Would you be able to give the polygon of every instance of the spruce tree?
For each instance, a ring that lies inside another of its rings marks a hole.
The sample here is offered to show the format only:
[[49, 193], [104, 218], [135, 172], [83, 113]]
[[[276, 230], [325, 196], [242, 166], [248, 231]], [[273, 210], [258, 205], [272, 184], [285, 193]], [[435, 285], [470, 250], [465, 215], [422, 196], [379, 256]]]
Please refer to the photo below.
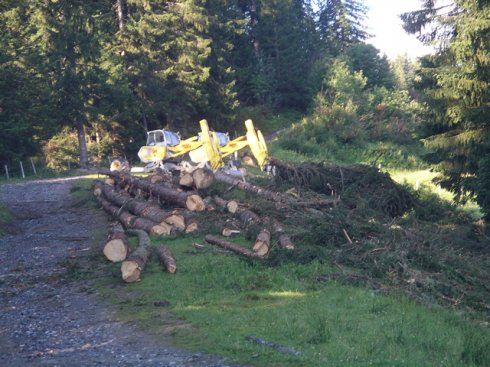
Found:
[[402, 15], [407, 31], [416, 33], [422, 30], [424, 26], [430, 25], [431, 32], [421, 36], [422, 40], [438, 42], [439, 49], [436, 55], [423, 63], [424, 82], [432, 87], [424, 92], [432, 108], [432, 118], [428, 127], [429, 136], [425, 140], [427, 146], [436, 153], [432, 156], [437, 159], [439, 168], [444, 175], [441, 181], [442, 186], [451, 190], [457, 199], [463, 201], [467, 198], [475, 195], [487, 218], [490, 218], [490, 196], [487, 179], [490, 171], [490, 9], [489, 1], [475, 0], [457, 0], [452, 3], [438, 6], [436, 1], [426, 1], [422, 10]]

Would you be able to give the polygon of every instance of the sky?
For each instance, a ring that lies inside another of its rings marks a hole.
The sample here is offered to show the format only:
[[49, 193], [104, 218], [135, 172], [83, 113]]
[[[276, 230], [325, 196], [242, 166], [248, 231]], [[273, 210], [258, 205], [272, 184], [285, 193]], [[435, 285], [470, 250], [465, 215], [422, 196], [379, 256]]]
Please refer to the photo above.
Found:
[[415, 59], [417, 57], [422, 56], [431, 52], [432, 48], [424, 45], [417, 39], [415, 35], [410, 35], [405, 32], [402, 27], [402, 22], [399, 16], [401, 13], [421, 9], [421, 0], [364, 0], [364, 4], [369, 7], [365, 23], [367, 27], [367, 32], [375, 36], [370, 39], [366, 42], [373, 44], [376, 48], [380, 49], [382, 54], [386, 54], [389, 59], [394, 59], [399, 55], [407, 54], [411, 58]]

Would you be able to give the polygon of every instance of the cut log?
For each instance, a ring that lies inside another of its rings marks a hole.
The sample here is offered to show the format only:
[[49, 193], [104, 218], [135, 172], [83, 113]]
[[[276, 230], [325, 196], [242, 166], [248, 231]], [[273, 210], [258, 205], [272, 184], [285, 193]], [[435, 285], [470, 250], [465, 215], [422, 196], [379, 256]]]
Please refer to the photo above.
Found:
[[102, 194], [102, 185], [103, 185], [100, 181], [96, 181], [94, 184], [93, 189], [94, 196], [98, 197], [99, 196]]
[[196, 231], [199, 229], [199, 225], [197, 219], [195, 218], [191, 218], [186, 221], [187, 222], [186, 226], [185, 233], [191, 233]]
[[303, 202], [293, 199], [282, 193], [276, 192], [248, 183], [219, 171], [215, 172], [215, 179], [218, 181], [223, 182], [238, 188], [241, 190], [251, 192], [269, 200], [276, 202], [279, 207], [284, 207], [284, 205], [294, 205], [302, 207], [312, 207], [335, 206], [339, 199], [338, 197], [326, 199]]
[[230, 176], [222, 172], [217, 171], [214, 176], [217, 181], [223, 182], [236, 187], [240, 189], [245, 191], [252, 192], [270, 200], [278, 202], [284, 201], [284, 197], [280, 193], [274, 192], [252, 184], [244, 182], [240, 179]]
[[[160, 223], [163, 227], [167, 227], [167, 224], [175, 224], [172, 222], [177, 222], [177, 218], [171, 218], [170, 221], [168, 219], [174, 215], [172, 212], [168, 212], [160, 208], [158, 204], [149, 202], [145, 200], [133, 198], [126, 191], [122, 190], [116, 191], [113, 186], [104, 185], [102, 187], [102, 191], [107, 199], [116, 205], [117, 205], [128, 210], [134, 214], [151, 220], [156, 223]], [[183, 225], [179, 222], [179, 228], [182, 229]], [[168, 228], [169, 235], [173, 228]]]
[[235, 234], [241, 233], [239, 222], [238, 224], [236, 220], [231, 219], [227, 219], [223, 225], [221, 227], [221, 234], [225, 237], [229, 237]]
[[233, 214], [237, 212], [238, 208], [238, 204], [239, 203], [234, 200], [227, 201], [218, 196], [214, 196], [213, 199], [217, 206], [224, 208], [229, 212]]
[[206, 211], [212, 211], [216, 210], [215, 203], [213, 199], [213, 198], [208, 196], [203, 199], [205, 205]]
[[156, 248], [156, 252], [159, 259], [163, 266], [166, 268], [167, 272], [171, 273], [172, 274], [176, 272], [177, 268], [175, 259], [169, 248], [163, 245], [161, 245]]
[[253, 258], [258, 258], [261, 256], [256, 253], [240, 246], [221, 239], [211, 235], [206, 235], [205, 238], [206, 242], [217, 245], [225, 249], [246, 257]]
[[230, 237], [234, 235], [234, 234], [238, 234], [242, 232], [241, 231], [236, 229], [233, 229], [228, 227], [224, 227], [221, 234], [225, 237]]
[[250, 210], [244, 210], [238, 213], [240, 220], [245, 224], [243, 225], [248, 225], [248, 224], [257, 222], [261, 219], [260, 218], [257, 214]]
[[146, 233], [141, 231], [134, 232], [138, 235], [139, 241], [139, 245], [137, 249], [130, 254], [126, 260], [122, 262], [121, 269], [122, 279], [128, 283], [139, 281], [146, 265], [149, 259], [151, 254], [150, 241]]
[[186, 225], [184, 216], [177, 214], [171, 214], [171, 215], [166, 218], [165, 218], [164, 222], [175, 227], [176, 229], [180, 231], [184, 231], [186, 229]]
[[140, 229], [145, 231], [148, 233], [158, 235], [163, 235], [170, 234], [168, 228], [162, 226], [148, 219], [138, 217], [131, 214], [127, 211], [119, 207], [114, 205], [107, 200], [103, 195], [101, 195], [96, 197], [98, 201], [105, 211], [111, 215], [119, 220], [126, 228], [131, 229]]
[[115, 180], [111, 178], [106, 178], [104, 181], [105, 184], [108, 185], [114, 186], [115, 184]]
[[264, 256], [269, 252], [270, 244], [270, 233], [267, 229], [263, 229], [257, 236], [255, 242], [253, 246], [253, 251], [256, 253], [260, 256]]
[[163, 201], [183, 207], [193, 211], [205, 211], [205, 206], [200, 196], [191, 192], [179, 192], [176, 190], [160, 185], [153, 184], [147, 180], [143, 180], [131, 175], [124, 173], [111, 172], [107, 170], [102, 170], [98, 173], [109, 175], [108, 176], [123, 184], [129, 184], [134, 186], [159, 197]]
[[184, 187], [187, 188], [193, 188], [194, 186], [194, 180], [192, 174], [188, 173], [186, 173], [182, 175], [179, 180], [179, 185]]
[[103, 251], [104, 254], [107, 259], [112, 262], [118, 262], [122, 261], [126, 259], [130, 252], [129, 242], [125, 232], [121, 225], [119, 223], [115, 223], [110, 227], [108, 235], [108, 239], [104, 246]]
[[196, 189], [206, 189], [210, 187], [214, 181], [215, 179], [213, 171], [209, 169], [205, 168], [197, 168], [197, 169], [193, 171], [192, 176], [193, 180], [193, 184]]
[[166, 178], [164, 176], [156, 174], [157, 175], [152, 175], [149, 179], [152, 184], [158, 184], [164, 182], [166, 182]]
[[278, 243], [280, 247], [284, 249], [291, 250], [295, 249], [295, 247], [290, 238], [287, 234], [284, 233], [284, 231], [283, 227], [279, 222], [275, 221], [273, 223], [273, 229], [275, 233], [278, 237]]

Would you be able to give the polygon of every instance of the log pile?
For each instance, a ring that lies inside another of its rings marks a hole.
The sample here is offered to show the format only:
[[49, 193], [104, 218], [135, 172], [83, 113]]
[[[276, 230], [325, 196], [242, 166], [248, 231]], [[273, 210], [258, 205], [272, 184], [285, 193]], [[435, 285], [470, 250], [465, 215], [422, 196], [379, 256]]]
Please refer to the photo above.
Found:
[[[188, 234], [198, 230], [200, 220], [211, 222], [203, 212], [212, 214], [214, 220], [218, 219], [219, 234], [228, 237], [238, 234], [252, 225], [262, 227], [249, 249], [210, 234], [206, 235], [205, 240], [235, 254], [253, 259], [262, 259], [267, 256], [273, 244], [271, 236], [275, 237], [280, 248], [289, 250], [295, 248], [280, 224], [271, 225], [270, 221], [264, 220], [249, 206], [232, 199], [225, 199], [217, 195], [201, 198], [197, 190], [205, 191], [215, 180], [222, 180], [222, 176], [206, 169], [199, 168], [190, 173], [183, 173], [176, 182], [172, 183], [172, 178], [167, 175], [157, 174], [146, 179], [133, 176], [125, 172], [111, 171], [100, 171], [107, 176], [105, 183], [95, 182], [93, 192], [102, 208], [120, 223], [111, 226], [103, 251], [106, 258], [112, 262], [121, 262], [121, 274], [123, 281], [129, 283], [139, 281], [152, 253], [151, 241], [147, 235], [171, 235], [177, 232]], [[171, 274], [175, 273], [177, 268], [176, 261], [169, 247], [160, 244], [154, 251], [166, 271]], [[256, 193], [270, 199], [284, 200], [280, 195], [257, 187]], [[138, 235], [139, 244], [132, 252], [125, 231]], [[186, 186], [186, 192], [178, 188]]]

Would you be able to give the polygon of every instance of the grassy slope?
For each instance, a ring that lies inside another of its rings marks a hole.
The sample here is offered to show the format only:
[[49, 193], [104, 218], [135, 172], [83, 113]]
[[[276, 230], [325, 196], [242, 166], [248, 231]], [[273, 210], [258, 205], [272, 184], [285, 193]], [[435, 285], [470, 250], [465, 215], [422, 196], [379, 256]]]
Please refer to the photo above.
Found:
[[[306, 265], [288, 264], [272, 268], [260, 263], [249, 263], [209, 245], [202, 249], [195, 248], [194, 243], [204, 244], [203, 235], [170, 239], [153, 239], [154, 245], [164, 242], [173, 250], [179, 268], [175, 275], [165, 274], [155, 259], [148, 265], [142, 282], [126, 285], [120, 279], [119, 264], [106, 265], [108, 277], [100, 281], [99, 288], [105, 299], [117, 306], [121, 320], [133, 321], [137, 320], [154, 335], [187, 349], [227, 356], [232, 360], [257, 366], [389, 366], [484, 366], [490, 364], [490, 357], [487, 352], [490, 342], [490, 334], [487, 328], [452, 310], [436, 306], [429, 307], [417, 304], [396, 291], [373, 290], [362, 286], [349, 286], [335, 280], [339, 269], [327, 262], [315, 262]], [[245, 336], [254, 336], [294, 349], [302, 354], [295, 356], [247, 341]], [[251, 242], [243, 237], [234, 240], [246, 245]], [[72, 190], [79, 195], [84, 190]]]
[[[164, 240], [178, 260], [178, 271], [176, 275], [165, 274], [155, 260], [147, 269], [141, 283], [116, 287], [120, 282], [117, 264], [112, 266], [113, 276], [102, 287], [104, 295], [118, 305], [123, 319], [139, 320], [158, 336], [173, 336], [176, 344], [183, 347], [227, 356], [234, 360], [258, 366], [436, 366], [468, 366], [485, 365], [490, 362], [487, 351], [490, 338], [488, 331], [452, 312], [438, 307], [430, 308], [418, 305], [401, 295], [383, 295], [372, 290], [340, 284], [328, 277], [333, 272], [329, 265], [314, 262], [308, 265], [291, 264], [277, 268], [272, 268], [259, 264], [250, 264], [209, 246], [199, 251], [191, 245], [196, 242], [203, 243], [201, 237]], [[297, 357], [246, 341], [245, 336], [254, 336], [292, 348], [302, 354]], [[174, 317], [170, 322], [168, 312]], [[154, 243], [163, 242], [155, 238]], [[162, 304], [168, 307], [155, 307]]]
[[[99, 288], [105, 299], [117, 306], [121, 320], [137, 321], [156, 336], [188, 349], [226, 356], [235, 361], [256, 366], [462, 366], [490, 366], [490, 335], [487, 324], [470, 320], [464, 313], [439, 306], [426, 306], [415, 303], [393, 287], [372, 289], [366, 286], [352, 286], [335, 280], [339, 269], [329, 261], [315, 261], [305, 265], [289, 263], [275, 267], [245, 261], [209, 245], [202, 248], [193, 246], [194, 243], [204, 244], [203, 235], [166, 239], [153, 238], [154, 245], [164, 242], [173, 250], [179, 268], [175, 275], [165, 274], [155, 259], [147, 267], [142, 281], [136, 284], [122, 284], [118, 264], [106, 265], [109, 277], [100, 281]], [[329, 142], [312, 155], [285, 149], [276, 143], [270, 147], [276, 157], [298, 161], [327, 159], [347, 163], [372, 163], [379, 155], [382, 166], [396, 168], [396, 162], [409, 157], [409, 165], [417, 167], [416, 156], [411, 148], [398, 150], [396, 146], [382, 146], [381, 152], [375, 145], [350, 146]], [[295, 356], [247, 341], [246, 336], [254, 336], [294, 349], [302, 354]], [[417, 174], [406, 170], [395, 177], [400, 181], [407, 179], [410, 185], [418, 179], [424, 185], [433, 174], [419, 169]], [[249, 246], [250, 239], [239, 238], [232, 240]], [[353, 269], [341, 268], [345, 272], [356, 271], [354, 263]], [[237, 198], [243, 201], [247, 199], [245, 195]]]

